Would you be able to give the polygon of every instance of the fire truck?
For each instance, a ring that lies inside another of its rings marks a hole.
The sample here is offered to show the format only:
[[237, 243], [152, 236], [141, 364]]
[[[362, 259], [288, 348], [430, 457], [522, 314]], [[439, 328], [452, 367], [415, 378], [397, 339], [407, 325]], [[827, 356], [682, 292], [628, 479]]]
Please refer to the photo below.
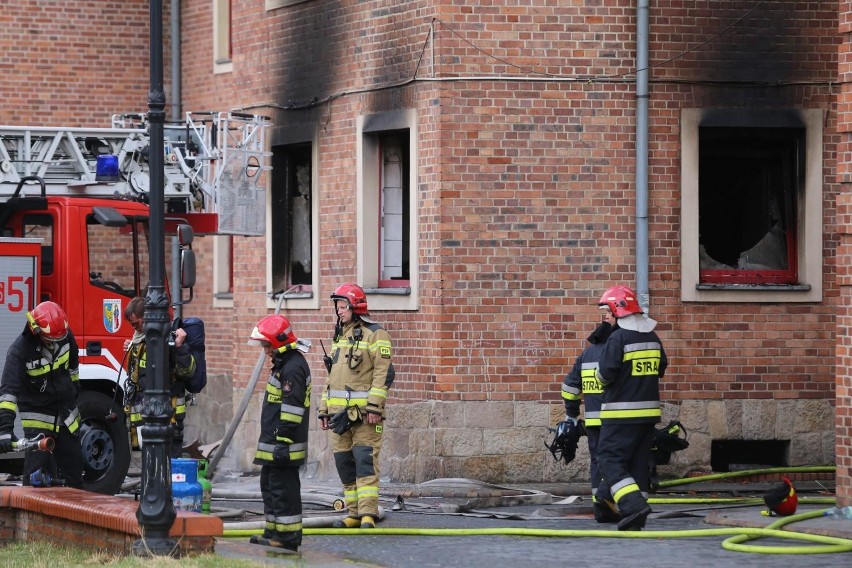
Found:
[[[123, 344], [134, 332], [122, 315], [131, 297], [147, 294], [149, 266], [148, 230], [151, 146], [146, 115], [115, 115], [107, 128], [72, 128], [0, 126], [0, 369], [13, 339], [25, 329], [26, 313], [41, 301], [51, 300], [64, 307], [80, 350], [80, 378], [82, 390], [77, 401], [83, 424], [80, 437], [85, 466], [84, 488], [106, 494], [118, 493], [125, 479], [131, 459], [131, 446], [123, 403], [126, 366]], [[268, 117], [224, 112], [187, 113], [184, 122], [164, 126], [164, 195], [166, 235], [189, 234], [262, 235], [264, 231], [266, 173], [269, 169], [265, 140]], [[184, 291], [175, 288], [195, 281], [177, 260], [181, 248], [165, 246], [166, 267], [172, 274], [172, 306], [183, 304]], [[0, 472], [21, 473], [23, 453], [0, 454]]]

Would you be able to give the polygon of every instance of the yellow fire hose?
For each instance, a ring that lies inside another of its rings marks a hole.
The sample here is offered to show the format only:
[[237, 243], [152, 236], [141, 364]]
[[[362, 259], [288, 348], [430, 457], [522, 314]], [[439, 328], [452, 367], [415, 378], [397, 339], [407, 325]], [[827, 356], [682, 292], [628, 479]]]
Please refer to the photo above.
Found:
[[[843, 538], [781, 530], [784, 525], [826, 515], [828, 509], [821, 509], [781, 518], [764, 528], [737, 527], [665, 531], [627, 531], [588, 529], [480, 528], [459, 529], [421, 528], [378, 528], [366, 529], [304, 528], [303, 535], [368, 536], [487, 536], [497, 535], [534, 537], [655, 539], [666, 538], [729, 537], [721, 543], [724, 549], [739, 552], [773, 554], [819, 554], [852, 552], [852, 540]], [[660, 482], [660, 487], [669, 487], [684, 484], [754, 475], [784, 472], [816, 473], [835, 472], [834, 466], [816, 466], [812, 467], [772, 468], [715, 474]], [[654, 504], [687, 504], [691, 503], [744, 504], [762, 504], [763, 500], [759, 498], [681, 498], [651, 497], [648, 502]], [[763, 546], [743, 544], [761, 538], [789, 539], [813, 543], [806, 546]], [[263, 533], [262, 529], [225, 529], [224, 537], [244, 537]], [[834, 504], [834, 499], [818, 497], [813, 498], [799, 497], [799, 503]]]

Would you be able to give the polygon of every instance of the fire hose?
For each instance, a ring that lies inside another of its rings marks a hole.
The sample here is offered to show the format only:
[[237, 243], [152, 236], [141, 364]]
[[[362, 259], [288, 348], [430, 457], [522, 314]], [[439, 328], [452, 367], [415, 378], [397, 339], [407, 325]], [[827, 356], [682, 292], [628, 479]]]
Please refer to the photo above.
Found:
[[55, 447], [55, 442], [54, 438], [45, 436], [43, 433], [29, 439], [23, 438], [12, 442], [12, 447], [17, 451], [29, 451], [31, 450], [52, 452]]

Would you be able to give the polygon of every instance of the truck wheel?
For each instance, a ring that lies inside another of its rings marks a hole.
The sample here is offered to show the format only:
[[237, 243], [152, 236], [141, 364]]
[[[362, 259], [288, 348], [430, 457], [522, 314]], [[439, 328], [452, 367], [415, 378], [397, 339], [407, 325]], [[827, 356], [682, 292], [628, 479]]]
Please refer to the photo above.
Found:
[[[108, 396], [96, 391], [84, 391], [79, 394], [77, 405], [81, 415], [81, 445], [84, 463], [83, 488], [88, 491], [111, 495], [118, 493], [126, 477], [130, 463], [130, 451], [128, 435], [122, 408]], [[116, 417], [111, 421], [110, 416]]]

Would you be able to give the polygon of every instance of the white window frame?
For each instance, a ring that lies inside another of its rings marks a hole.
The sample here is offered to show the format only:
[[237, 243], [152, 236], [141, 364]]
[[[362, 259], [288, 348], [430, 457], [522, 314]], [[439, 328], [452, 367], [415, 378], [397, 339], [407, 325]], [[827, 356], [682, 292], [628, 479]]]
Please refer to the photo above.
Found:
[[[743, 302], [766, 303], [797, 302], [822, 302], [823, 260], [823, 212], [822, 208], [823, 186], [823, 111], [819, 109], [795, 109], [805, 124], [806, 133], [805, 152], [805, 191], [798, 196], [797, 215], [798, 286], [725, 285], [699, 290], [699, 189], [698, 185], [699, 149], [699, 129], [702, 118], [709, 109], [681, 109], [681, 300], [685, 302]], [[777, 110], [747, 109], [731, 109], [731, 123], [725, 126], [767, 127], [773, 125], [773, 118], [779, 115]], [[716, 109], [717, 114], [725, 109]]]
[[[357, 141], [356, 157], [357, 161], [357, 281], [368, 293], [370, 310], [414, 311], [419, 308], [419, 225], [418, 221], [419, 201], [417, 178], [417, 114], [414, 108], [359, 116], [356, 121]], [[378, 288], [379, 275], [379, 234], [378, 228], [380, 195], [379, 183], [381, 162], [378, 155], [377, 135], [386, 130], [409, 130], [409, 232], [409, 285], [405, 288]]]
[[233, 71], [233, 65], [231, 57], [231, 28], [232, 28], [230, 8], [231, 4], [230, 0], [212, 0], [213, 24], [213, 74], [229, 73]]
[[[320, 287], [320, 248], [319, 237], [320, 231], [319, 198], [319, 132], [316, 125], [300, 125], [294, 126], [273, 128], [270, 134], [271, 147], [309, 142], [311, 146], [311, 294], [295, 293], [285, 299], [281, 305], [282, 309], [299, 310], [316, 309], [320, 307], [319, 291]], [[271, 176], [269, 176], [270, 186], [267, 191], [266, 218], [266, 277], [267, 291], [273, 289], [272, 244], [272, 197]], [[279, 301], [270, 298], [267, 302], [267, 308], [275, 308]]]

